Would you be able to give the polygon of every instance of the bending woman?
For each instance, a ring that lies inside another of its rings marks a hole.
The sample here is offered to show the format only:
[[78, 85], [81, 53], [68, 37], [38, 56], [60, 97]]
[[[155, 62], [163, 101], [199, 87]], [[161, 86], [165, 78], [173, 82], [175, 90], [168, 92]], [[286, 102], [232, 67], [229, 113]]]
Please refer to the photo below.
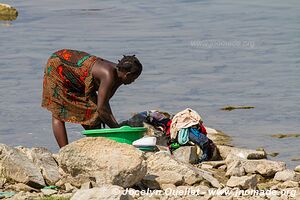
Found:
[[47, 63], [44, 73], [43, 89], [42, 102], [42, 106], [52, 112], [52, 126], [55, 137], [60, 148], [68, 144], [68, 139], [65, 126], [65, 122], [78, 123], [82, 125], [85, 129], [92, 129], [104, 127], [105, 124], [112, 128], [120, 127], [112, 112], [109, 101], [116, 91], [122, 84], [127, 85], [132, 83], [138, 78], [142, 71], [142, 65], [135, 56], [124, 56], [117, 64], [101, 58], [94, 56], [82, 51], [63, 49], [52, 54]]

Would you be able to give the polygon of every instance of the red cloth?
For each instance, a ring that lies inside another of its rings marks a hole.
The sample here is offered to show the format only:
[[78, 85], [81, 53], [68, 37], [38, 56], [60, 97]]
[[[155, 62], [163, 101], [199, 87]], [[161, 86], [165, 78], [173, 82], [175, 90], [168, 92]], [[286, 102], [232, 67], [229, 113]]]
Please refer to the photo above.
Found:
[[166, 125], [166, 135], [169, 136], [170, 136], [170, 128], [172, 121], [173, 120], [169, 120], [167, 124]]
[[202, 123], [200, 125], [200, 132], [206, 135], [207, 135], [207, 133], [206, 129]]

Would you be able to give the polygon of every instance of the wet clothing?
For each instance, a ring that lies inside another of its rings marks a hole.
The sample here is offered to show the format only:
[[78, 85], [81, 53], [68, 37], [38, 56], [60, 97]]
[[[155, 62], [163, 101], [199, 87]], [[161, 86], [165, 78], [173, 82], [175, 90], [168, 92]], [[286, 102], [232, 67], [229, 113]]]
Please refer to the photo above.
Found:
[[201, 147], [203, 147], [205, 143], [209, 142], [208, 141], [208, 137], [197, 129], [195, 128], [188, 128], [189, 132], [188, 137], [189, 135], [189, 140]]
[[212, 156], [212, 151], [215, 149], [210, 149], [209, 140], [207, 136], [199, 131], [198, 129], [194, 128], [189, 128], [188, 134], [189, 140], [190, 141], [197, 145], [201, 148], [202, 152], [201, 158], [200, 156], [198, 163], [199, 162], [206, 161], [210, 159]]
[[189, 140], [189, 133], [190, 135], [189, 131], [190, 132], [188, 128], [183, 128], [181, 129], [180, 129], [177, 136], [178, 138], [178, 143], [181, 145], [185, 145]]
[[202, 120], [200, 115], [195, 111], [189, 108], [186, 109], [176, 114], [172, 119], [172, 121], [170, 129], [170, 137], [171, 139], [175, 139], [180, 129], [184, 128], [188, 128], [196, 125], [198, 126], [201, 124]]
[[98, 58], [85, 52], [73, 50], [63, 49], [52, 54], [47, 63], [44, 73], [43, 89], [42, 102], [42, 106], [52, 112], [54, 117], [62, 121], [82, 124], [82, 125], [98, 127], [102, 125], [97, 111], [97, 94], [96, 92], [98, 89], [91, 73], [91, 70], [95, 62]]

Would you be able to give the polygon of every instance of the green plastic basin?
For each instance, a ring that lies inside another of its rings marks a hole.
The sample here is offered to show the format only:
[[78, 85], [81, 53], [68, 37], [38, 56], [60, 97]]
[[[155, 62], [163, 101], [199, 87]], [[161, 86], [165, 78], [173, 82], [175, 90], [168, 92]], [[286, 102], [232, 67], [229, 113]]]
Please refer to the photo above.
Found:
[[146, 132], [147, 128], [141, 127], [137, 127], [123, 126], [119, 128], [104, 129], [100, 129], [86, 130], [82, 131], [82, 134], [88, 137], [104, 137], [108, 139], [114, 140], [118, 142], [123, 143], [132, 144], [133, 142], [134, 141], [139, 139], [143, 137], [145, 132]]

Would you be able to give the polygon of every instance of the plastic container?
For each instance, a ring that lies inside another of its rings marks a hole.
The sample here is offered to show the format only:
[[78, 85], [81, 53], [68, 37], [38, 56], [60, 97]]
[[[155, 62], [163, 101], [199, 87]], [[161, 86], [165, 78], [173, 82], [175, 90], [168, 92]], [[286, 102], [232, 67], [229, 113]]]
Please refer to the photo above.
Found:
[[82, 131], [82, 135], [83, 134], [88, 137], [103, 137], [116, 141], [120, 143], [124, 143], [131, 144], [133, 143], [133, 141], [137, 140], [143, 137], [145, 132], [146, 132], [147, 128], [141, 127], [137, 127], [123, 126], [119, 128], [104, 129], [100, 129], [86, 130]]
[[149, 152], [153, 152], [158, 148], [155, 146], [134, 146], [137, 148], [142, 151]]
[[132, 144], [135, 146], [154, 146], [156, 145], [156, 141], [157, 141], [156, 137], [146, 137], [139, 139], [133, 142]]

